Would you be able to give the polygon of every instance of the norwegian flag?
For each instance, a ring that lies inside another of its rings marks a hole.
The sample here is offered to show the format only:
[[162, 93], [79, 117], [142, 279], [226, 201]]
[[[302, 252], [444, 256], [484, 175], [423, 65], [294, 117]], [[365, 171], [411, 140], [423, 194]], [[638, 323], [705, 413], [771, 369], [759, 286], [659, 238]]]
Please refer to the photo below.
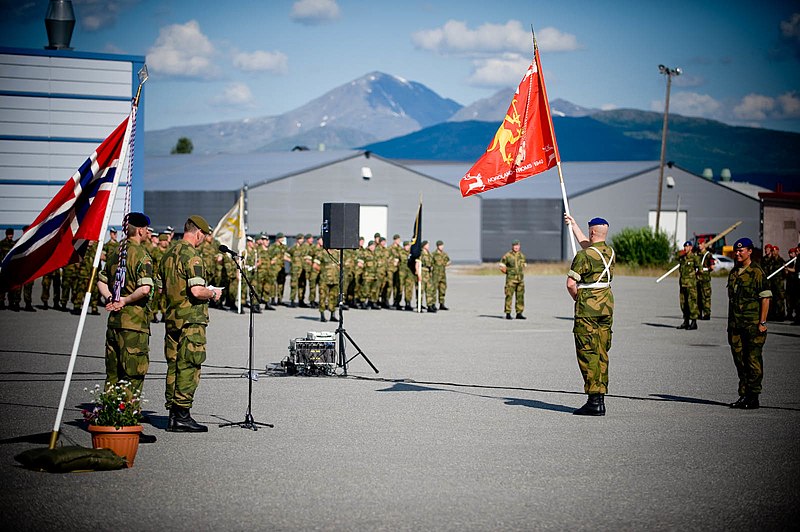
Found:
[[84, 254], [89, 241], [99, 241], [110, 195], [115, 184], [115, 176], [121, 169], [121, 154], [123, 150], [128, 122], [128, 116], [83, 164], [66, 183], [27, 229], [6, 256], [0, 266], [0, 287], [5, 290], [15, 288], [73, 262], [78, 262]]
[[538, 47], [534, 44], [534, 58], [518, 87], [503, 121], [486, 151], [460, 181], [460, 189], [463, 197], [465, 197], [510, 184], [554, 167], [560, 162], [539, 55]]

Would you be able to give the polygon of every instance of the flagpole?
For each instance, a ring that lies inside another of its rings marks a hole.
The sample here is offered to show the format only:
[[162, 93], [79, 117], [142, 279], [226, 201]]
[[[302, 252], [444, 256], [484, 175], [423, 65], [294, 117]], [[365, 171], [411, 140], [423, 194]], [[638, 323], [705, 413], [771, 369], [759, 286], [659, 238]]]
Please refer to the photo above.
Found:
[[[535, 61], [541, 83], [541, 88], [545, 103], [545, 107], [547, 114], [551, 137], [554, 141], [554, 147], [560, 186], [565, 212], [568, 216], [571, 216], [562, 170], [560, 156], [555, 138], [554, 129], [551, 112], [544, 79], [544, 73], [541, 64], [538, 50], [538, 46], [533, 28], [531, 25]], [[573, 256], [577, 255], [576, 243], [571, 229], [570, 228], [569, 235]]]
[[[95, 279], [102, 252], [102, 247], [99, 240], [93, 260], [92, 271], [84, 298], [79, 321], [61, 394], [60, 401], [49, 444], [49, 449], [55, 449], [59, 434], [65, 406], [81, 340], [91, 296], [91, 287]], [[128, 157], [129, 147], [137, 113], [139, 100], [143, 85], [147, 79], [147, 71], [146, 66], [139, 72], [140, 80], [136, 95], [133, 99], [126, 129], [117, 165], [99, 235], [103, 238], [107, 229], [113, 206], [121, 172]], [[132, 160], [127, 163], [132, 164]]]
[[[419, 267], [416, 272], [418, 280], [417, 285], [417, 312], [420, 313], [422, 312], [421, 298], [422, 296], [422, 267], [421, 258], [418, 258], [414, 265]], [[422, 205], [422, 194], [420, 193], [419, 201], [420, 209]], [[422, 238], [421, 227], [418, 230], [420, 239]], [[422, 240], [420, 240], [420, 250], [421, 246]], [[418, 223], [421, 223], [421, 220], [418, 220]]]
[[[236, 236], [237, 240], [237, 248], [242, 236], [240, 232], [245, 230], [244, 211], [244, 194], [247, 187], [240, 189], [240, 194], [238, 202], [238, 215], [237, 232]], [[241, 271], [237, 271], [238, 288], [237, 289], [237, 313], [242, 314], [242, 282]], [[242, 266], [246, 267], [248, 254], [247, 243], [245, 238], [244, 251], [244, 259], [238, 259], [243, 261]], [[240, 251], [239, 255], [241, 258], [242, 254]]]

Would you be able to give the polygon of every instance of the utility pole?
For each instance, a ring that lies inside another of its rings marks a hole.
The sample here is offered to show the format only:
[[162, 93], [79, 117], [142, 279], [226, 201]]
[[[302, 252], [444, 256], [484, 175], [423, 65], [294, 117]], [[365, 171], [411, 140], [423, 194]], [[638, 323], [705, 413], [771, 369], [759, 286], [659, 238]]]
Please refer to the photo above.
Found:
[[666, 147], [670, 94], [672, 77], [680, 75], [683, 71], [679, 68], [670, 68], [663, 65], [659, 65], [659, 72], [667, 77], [666, 99], [664, 113], [661, 150], [660, 160], [656, 216], [655, 227], [655, 232], [660, 231], [660, 220], [662, 201], [663, 181]]

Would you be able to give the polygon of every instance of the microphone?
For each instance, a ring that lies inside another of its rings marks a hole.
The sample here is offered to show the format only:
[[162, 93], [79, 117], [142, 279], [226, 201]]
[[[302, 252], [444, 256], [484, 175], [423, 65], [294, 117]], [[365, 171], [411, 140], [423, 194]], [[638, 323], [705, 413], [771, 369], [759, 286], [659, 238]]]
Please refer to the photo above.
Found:
[[239, 256], [236, 252], [227, 247], [227, 246], [223, 244], [218, 247], [218, 248], [221, 252], [230, 254], [232, 256], [238, 258]]

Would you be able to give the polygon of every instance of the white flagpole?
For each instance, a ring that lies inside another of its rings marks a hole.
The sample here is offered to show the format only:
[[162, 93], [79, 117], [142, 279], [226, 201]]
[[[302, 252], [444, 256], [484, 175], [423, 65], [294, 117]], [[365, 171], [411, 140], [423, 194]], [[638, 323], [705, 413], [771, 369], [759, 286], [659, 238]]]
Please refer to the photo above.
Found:
[[[66, 401], [76, 361], [89, 304], [91, 297], [91, 286], [94, 281], [97, 269], [102, 253], [102, 247], [99, 240], [93, 261], [93, 268], [84, 298], [77, 331], [75, 336], [57, 413], [50, 439], [49, 448], [55, 449], [59, 434]], [[125, 163], [132, 164], [132, 161], [127, 161], [132, 130], [135, 123], [138, 106], [138, 102], [142, 87], [147, 78], [147, 70], [143, 68], [145, 79], [141, 79], [136, 96], [133, 101], [121, 149], [100, 232], [100, 238], [104, 237], [112, 211], [120, 176]]]
[[778, 269], [767, 276], [767, 279], [770, 279], [789, 265], [795, 262], [796, 262], [797, 257], [795, 257], [788, 261], [782, 266]]
[[656, 283], [658, 283], [664, 279], [672, 273], [677, 269], [679, 268], [680, 264], [677, 264], [656, 280]]

